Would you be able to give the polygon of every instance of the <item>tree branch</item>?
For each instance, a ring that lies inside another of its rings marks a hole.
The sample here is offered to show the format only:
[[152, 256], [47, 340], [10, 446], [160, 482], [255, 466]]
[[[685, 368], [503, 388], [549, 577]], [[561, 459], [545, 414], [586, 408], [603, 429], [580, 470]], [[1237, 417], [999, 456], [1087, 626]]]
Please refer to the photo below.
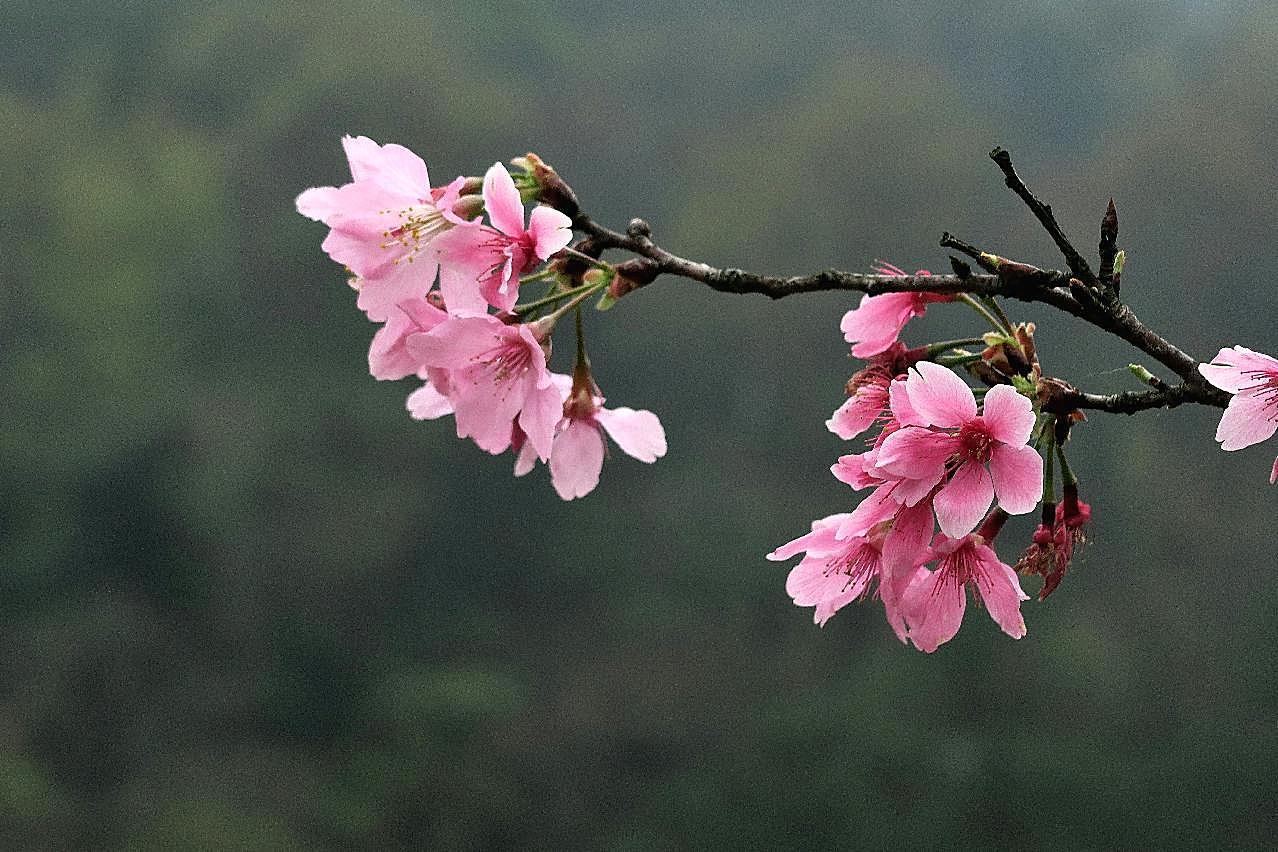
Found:
[[[759, 293], [777, 299], [804, 292], [851, 291], [872, 295], [903, 292], [997, 296], [1047, 304], [1119, 337], [1164, 365], [1182, 380], [1181, 385], [1105, 395], [1070, 390], [1053, 404], [1063, 406], [1062, 412], [1077, 408], [1129, 414], [1155, 408], [1172, 408], [1188, 402], [1224, 408], [1230, 396], [1207, 383], [1197, 370], [1199, 362], [1143, 323], [1117, 297], [1117, 287], [1098, 279], [1057, 223], [1050, 207], [1031, 193], [1012, 167], [1010, 153], [997, 147], [989, 155], [1004, 173], [1007, 184], [1026, 204], [1060, 249], [1072, 273], [1039, 269], [988, 253], [946, 232], [940, 243], [974, 258], [987, 274], [971, 274], [965, 265], [955, 262], [956, 274], [926, 276], [865, 274], [829, 269], [801, 276], [770, 276], [735, 268], [719, 268], [673, 254], [652, 241], [649, 223], [633, 218], [624, 234], [597, 223], [581, 210], [574, 210], [573, 228], [587, 235], [594, 254], [607, 249], [625, 250], [653, 261], [659, 272], [691, 279], [723, 293]], [[1103, 266], [1112, 265], [1117, 224], [1111, 201], [1102, 230]]]
[[1060, 396], [1060, 404], [1065, 411], [1072, 408], [1104, 411], [1110, 413], [1134, 414], [1140, 411], [1163, 408], [1173, 408], [1186, 403], [1195, 403], [1222, 408], [1226, 407], [1230, 398], [1228, 394], [1209, 385], [1191, 385], [1182, 383], [1162, 389], [1154, 389], [1143, 391], [1133, 391], [1104, 395], [1078, 391]]
[[1064, 257], [1071, 272], [1086, 284], [1094, 286], [1098, 281], [1086, 261], [1073, 245], [1056, 220], [1050, 206], [1039, 200], [1027, 187], [1016, 172], [1012, 164], [1010, 153], [1001, 147], [997, 147], [990, 152], [990, 156], [1003, 172], [1005, 176], [1006, 185], [1021, 198], [1051, 237]]

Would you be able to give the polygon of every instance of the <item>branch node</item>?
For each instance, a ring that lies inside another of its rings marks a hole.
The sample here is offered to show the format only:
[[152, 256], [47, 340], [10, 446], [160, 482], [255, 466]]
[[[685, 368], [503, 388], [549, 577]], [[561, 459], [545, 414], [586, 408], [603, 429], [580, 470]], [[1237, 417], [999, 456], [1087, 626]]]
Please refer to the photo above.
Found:
[[646, 239], [650, 238], [652, 233], [650, 225], [646, 220], [637, 217], [630, 220], [627, 226], [626, 232], [629, 237], [636, 239]]

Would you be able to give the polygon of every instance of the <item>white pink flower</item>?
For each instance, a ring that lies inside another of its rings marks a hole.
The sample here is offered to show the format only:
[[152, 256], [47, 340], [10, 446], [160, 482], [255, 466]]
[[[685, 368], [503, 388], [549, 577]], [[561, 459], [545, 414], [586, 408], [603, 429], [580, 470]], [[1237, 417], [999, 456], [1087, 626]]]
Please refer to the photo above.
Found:
[[539, 458], [549, 459], [556, 426], [562, 415], [562, 397], [548, 370], [542, 342], [529, 324], [506, 325], [493, 316], [452, 317], [428, 331], [408, 335], [406, 348], [422, 367], [446, 371], [447, 394], [455, 413], [458, 437], [471, 437], [482, 449], [497, 455], [511, 446], [513, 425], [517, 423]]
[[903, 427], [889, 435], [878, 449], [876, 469], [894, 478], [911, 482], [909, 492], [924, 495], [941, 483], [934, 500], [937, 521], [947, 536], [960, 537], [972, 531], [997, 495], [1000, 504], [1009, 514], [1023, 514], [1035, 508], [1041, 492], [1043, 460], [1028, 443], [1036, 420], [1031, 402], [1011, 387], [1003, 384], [988, 389], [982, 413], [978, 415], [974, 395], [964, 382], [949, 369], [930, 362], [919, 362], [910, 372], [905, 384], [911, 413], [893, 411]]
[[447, 319], [448, 314], [425, 299], [416, 298], [404, 300], [393, 309], [383, 327], [375, 334], [369, 349], [368, 360], [371, 375], [380, 380], [395, 380], [418, 374], [422, 367], [418, 358], [409, 351], [406, 344], [407, 338], [413, 334], [429, 331]]
[[588, 387], [573, 388], [564, 407], [564, 415], [554, 439], [548, 465], [555, 490], [562, 499], [571, 500], [589, 494], [598, 484], [606, 449], [606, 436], [610, 437], [627, 454], [646, 463], [652, 463], [665, 454], [667, 449], [665, 434], [659, 419], [650, 411], [625, 408], [610, 409], [603, 407], [604, 398]]
[[432, 189], [426, 164], [415, 153], [397, 144], [379, 145], [367, 137], [343, 137], [343, 144], [352, 174], [352, 181], [340, 187], [317, 187], [302, 192], [295, 201], [299, 213], [329, 225], [330, 231], [323, 244], [324, 251], [355, 274], [359, 291], [358, 305], [374, 322], [390, 318], [396, 304], [406, 299], [424, 297], [434, 284], [437, 268], [433, 256], [422, 251], [436, 236], [464, 221], [451, 210], [465, 181], [461, 176], [446, 186]]
[[930, 653], [957, 634], [962, 622], [969, 585], [982, 602], [992, 618], [1007, 635], [1019, 639], [1025, 635], [1026, 629], [1019, 604], [1028, 598], [1022, 590], [1015, 572], [1000, 560], [980, 534], [969, 534], [955, 539], [938, 533], [925, 561], [937, 560], [936, 570], [919, 570], [904, 594], [902, 604], [909, 627], [909, 639], [922, 651]]
[[[1278, 430], [1278, 359], [1240, 346], [1221, 349], [1210, 364], [1199, 364], [1199, 371], [1213, 385], [1233, 395], [1218, 426], [1215, 437], [1225, 452], [1244, 448], [1268, 439]], [[1270, 484], [1278, 482], [1278, 458], [1276, 458], [1270, 473]]]
[[571, 220], [558, 210], [542, 205], [534, 207], [525, 229], [524, 210], [519, 191], [502, 163], [495, 163], [485, 175], [482, 189], [486, 213], [492, 226], [478, 225], [456, 229], [434, 241], [432, 250], [440, 265], [440, 286], [449, 312], [458, 315], [476, 315], [485, 313], [489, 305], [508, 312], [517, 302], [520, 276], [565, 247], [572, 238]]

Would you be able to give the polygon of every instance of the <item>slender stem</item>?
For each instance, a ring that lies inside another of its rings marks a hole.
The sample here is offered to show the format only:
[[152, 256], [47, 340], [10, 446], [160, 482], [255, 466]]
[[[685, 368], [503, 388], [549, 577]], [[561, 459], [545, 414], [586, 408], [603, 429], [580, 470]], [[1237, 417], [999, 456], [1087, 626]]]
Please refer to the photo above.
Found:
[[567, 255], [600, 269], [607, 270], [611, 270], [613, 265], [577, 250], [570, 247], [564, 247], [559, 253]]
[[[1042, 501], [1046, 504], [1055, 501], [1055, 468], [1054, 461], [1055, 455], [1052, 451], [1052, 447], [1049, 445], [1045, 460]], [[1055, 423], [1055, 416], [1049, 416], [1044, 430], [1053, 428]]]
[[512, 309], [512, 313], [523, 315], [540, 308], [580, 294], [588, 294], [600, 288], [600, 283], [589, 283], [573, 289], [557, 292], [528, 303], [517, 305]]
[[1013, 333], [1013, 325], [1008, 317], [994, 297], [990, 296], [982, 297], [982, 302], [987, 306], [1000, 322], [1009, 335]]
[[1002, 333], [1006, 333], [1010, 330], [1004, 327], [996, 316], [989, 311], [978, 299], [966, 294], [962, 294], [955, 300], [970, 306], [988, 322], [990, 323], [994, 330]]
[[1063, 482], [1065, 486], [1077, 486], [1078, 481], [1068, 463], [1063, 446], [1057, 445], [1056, 452], [1061, 468]]
[[947, 350], [976, 345], [985, 346], [985, 342], [983, 338], [975, 337], [977, 338], [967, 338], [936, 342], [927, 346], [924, 350], [925, 358], [930, 359], [947, 351]]
[[[569, 295], [573, 293], [580, 293], [572, 301], [560, 307], [546, 317], [552, 326], [565, 314], [569, 311], [579, 307], [582, 302], [604, 286], [601, 284], [593, 284], [585, 287], [570, 291], [560, 295]], [[580, 319], [580, 313], [577, 318]]]
[[935, 363], [945, 366], [959, 366], [981, 360], [983, 356], [979, 353], [975, 354], [970, 354], [947, 356], [939, 357], [935, 359]]
[[579, 369], [583, 367], [588, 367], [588, 359], [586, 354], [582, 312], [581, 306], [577, 305], [575, 313], [576, 349], [576, 367]]
[[556, 274], [551, 268], [544, 268], [534, 273], [520, 278], [520, 285], [532, 283], [544, 280]]

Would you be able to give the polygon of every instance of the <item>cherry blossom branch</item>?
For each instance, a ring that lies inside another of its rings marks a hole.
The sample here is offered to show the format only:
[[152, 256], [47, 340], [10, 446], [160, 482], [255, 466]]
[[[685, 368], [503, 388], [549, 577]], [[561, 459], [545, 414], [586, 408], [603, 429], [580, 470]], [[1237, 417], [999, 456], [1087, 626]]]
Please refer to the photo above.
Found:
[[655, 271], [695, 280], [718, 291], [738, 294], [757, 293], [776, 299], [807, 292], [850, 291], [873, 295], [898, 292], [920, 292], [1007, 298], [1047, 304], [1123, 339], [1168, 368], [1183, 381], [1179, 385], [1109, 395], [1093, 394], [1071, 389], [1062, 393], [1053, 408], [1072, 403], [1073, 407], [1128, 414], [1155, 408], [1171, 408], [1188, 402], [1224, 408], [1230, 396], [1207, 383], [1198, 372], [1198, 361], [1142, 322], [1127, 305], [1118, 300], [1116, 256], [1117, 216], [1111, 200], [1101, 227], [1102, 278], [1098, 278], [1056, 221], [1051, 209], [1029, 190], [1012, 165], [1010, 153], [997, 147], [989, 155], [1004, 173], [1006, 184], [1019, 196], [1058, 246], [1071, 272], [1037, 269], [982, 250], [946, 232], [940, 245], [962, 252], [977, 261], [986, 274], [972, 274], [965, 264], [954, 260], [955, 274], [924, 276], [853, 273], [835, 269], [794, 276], [770, 276], [735, 268], [719, 268], [674, 254], [653, 242], [648, 222], [633, 218], [624, 234], [604, 226], [577, 208], [572, 227], [587, 236], [594, 252], [610, 249], [629, 251], [655, 263]]

